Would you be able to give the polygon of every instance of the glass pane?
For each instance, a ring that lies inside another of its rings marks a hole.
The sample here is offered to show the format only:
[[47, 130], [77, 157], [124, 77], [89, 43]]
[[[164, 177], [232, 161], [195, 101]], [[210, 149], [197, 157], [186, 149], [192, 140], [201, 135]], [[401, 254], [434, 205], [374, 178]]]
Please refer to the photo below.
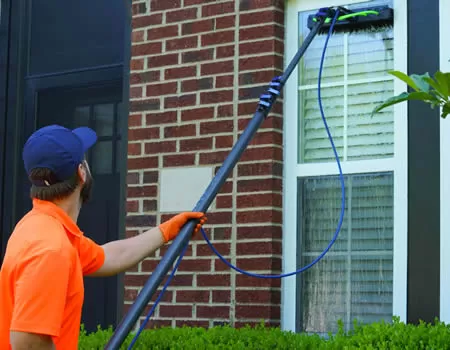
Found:
[[99, 137], [106, 136], [112, 136], [114, 133], [114, 104], [100, 104], [94, 106], [95, 125], [95, 129]]
[[[353, 175], [346, 176], [346, 210], [343, 225], [337, 240], [325, 257], [301, 276], [300, 304], [302, 319], [302, 330], [308, 332], [324, 333], [337, 331], [337, 320], [341, 319], [347, 330], [351, 329], [354, 319], [366, 323], [384, 320], [390, 323], [392, 315], [393, 263], [393, 177], [391, 172], [381, 174]], [[341, 194], [339, 176], [328, 176], [301, 180], [300, 184], [302, 192], [299, 201], [300, 253], [299, 266], [303, 266], [313, 261], [327, 246], [337, 228], [341, 207]]]
[[[319, 107], [316, 89], [307, 90], [301, 91], [299, 95], [300, 115], [299, 132], [300, 162], [304, 163], [317, 162], [326, 162], [335, 161], [334, 154], [327, 134]], [[344, 91], [343, 87], [330, 87], [321, 89], [322, 104], [329, 129], [338, 152], [339, 156], [342, 157], [344, 136], [344, 123], [343, 119], [344, 109], [342, 96]]]
[[98, 174], [108, 174], [112, 173], [112, 164], [113, 150], [111, 141], [100, 141], [93, 147], [92, 152], [92, 161], [91, 165], [93, 173]]
[[90, 107], [88, 106], [78, 106], [75, 108], [74, 115], [74, 128], [83, 126], [87, 126], [87, 128], [90, 124]]

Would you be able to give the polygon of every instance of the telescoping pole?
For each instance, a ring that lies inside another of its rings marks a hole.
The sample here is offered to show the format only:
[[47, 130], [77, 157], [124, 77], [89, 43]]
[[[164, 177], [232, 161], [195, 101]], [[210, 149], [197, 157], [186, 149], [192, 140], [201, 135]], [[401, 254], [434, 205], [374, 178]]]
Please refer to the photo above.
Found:
[[[277, 92], [274, 87], [272, 83], [266, 94], [267, 100], [259, 103], [258, 108], [248, 125], [233, 147], [228, 156], [192, 211], [199, 212], [206, 212], [228, 177], [260, 126], [267, 117], [280, 92], [284, 86], [287, 80], [296, 67], [301, 58], [323, 25], [325, 20], [330, 13], [327, 12], [322, 14], [316, 24], [305, 39], [301, 46], [281, 77], [277, 81]], [[140, 316], [165, 276], [185, 246], [188, 244], [197, 222], [193, 220], [185, 224], [177, 236], [170, 245], [166, 253], [145, 284], [134, 303], [116, 329], [113, 335], [105, 348], [107, 350], [118, 350], [138, 320]], [[325, 9], [325, 11], [330, 11], [330, 9]]]

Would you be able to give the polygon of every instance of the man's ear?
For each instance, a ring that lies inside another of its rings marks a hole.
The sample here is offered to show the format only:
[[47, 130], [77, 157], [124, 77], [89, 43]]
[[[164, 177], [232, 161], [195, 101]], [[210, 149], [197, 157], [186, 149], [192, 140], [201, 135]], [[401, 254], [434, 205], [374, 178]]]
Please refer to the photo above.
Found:
[[85, 166], [84, 168], [83, 164], [80, 164], [78, 167], [78, 175], [82, 184], [84, 184], [86, 181], [87, 174], [86, 171]]

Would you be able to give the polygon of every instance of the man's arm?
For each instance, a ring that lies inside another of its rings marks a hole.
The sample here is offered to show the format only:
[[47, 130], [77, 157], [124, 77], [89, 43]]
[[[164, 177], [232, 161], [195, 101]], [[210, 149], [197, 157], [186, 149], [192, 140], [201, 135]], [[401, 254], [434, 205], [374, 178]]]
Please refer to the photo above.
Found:
[[187, 221], [191, 219], [199, 220], [195, 230], [196, 233], [206, 220], [203, 213], [193, 212], [186, 212], [175, 216], [157, 227], [151, 229], [139, 235], [130, 238], [114, 241], [107, 243], [102, 246], [105, 256], [104, 264], [96, 271], [88, 275], [94, 277], [115, 275], [125, 271], [134, 266], [153, 253], [167, 242], [173, 240]]
[[10, 342], [13, 350], [26, 350], [30, 349], [37, 350], [56, 350], [55, 346], [50, 336], [28, 333], [11, 331], [10, 334]]

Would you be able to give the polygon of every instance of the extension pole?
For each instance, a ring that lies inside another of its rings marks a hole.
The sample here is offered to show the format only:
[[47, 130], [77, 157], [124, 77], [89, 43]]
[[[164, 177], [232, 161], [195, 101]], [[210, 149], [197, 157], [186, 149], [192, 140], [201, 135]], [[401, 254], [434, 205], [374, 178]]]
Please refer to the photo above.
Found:
[[[134, 303], [116, 329], [113, 335], [104, 350], [118, 350], [134, 326], [160, 284], [183, 249], [188, 244], [197, 223], [194, 219], [185, 224], [177, 236], [170, 245], [166, 253], [145, 284]], [[239, 138], [221, 167], [192, 211], [205, 213], [214, 199], [248, 145], [261, 124], [267, 117], [276, 99], [276, 95], [274, 95], [267, 106], [263, 108], [259, 107], [248, 125]], [[280, 84], [279, 91], [281, 91], [289, 77], [306, 51], [313, 39], [317, 34], [324, 23], [326, 18], [326, 14], [321, 14], [320, 18], [307, 36], [296, 54], [279, 80]]]

